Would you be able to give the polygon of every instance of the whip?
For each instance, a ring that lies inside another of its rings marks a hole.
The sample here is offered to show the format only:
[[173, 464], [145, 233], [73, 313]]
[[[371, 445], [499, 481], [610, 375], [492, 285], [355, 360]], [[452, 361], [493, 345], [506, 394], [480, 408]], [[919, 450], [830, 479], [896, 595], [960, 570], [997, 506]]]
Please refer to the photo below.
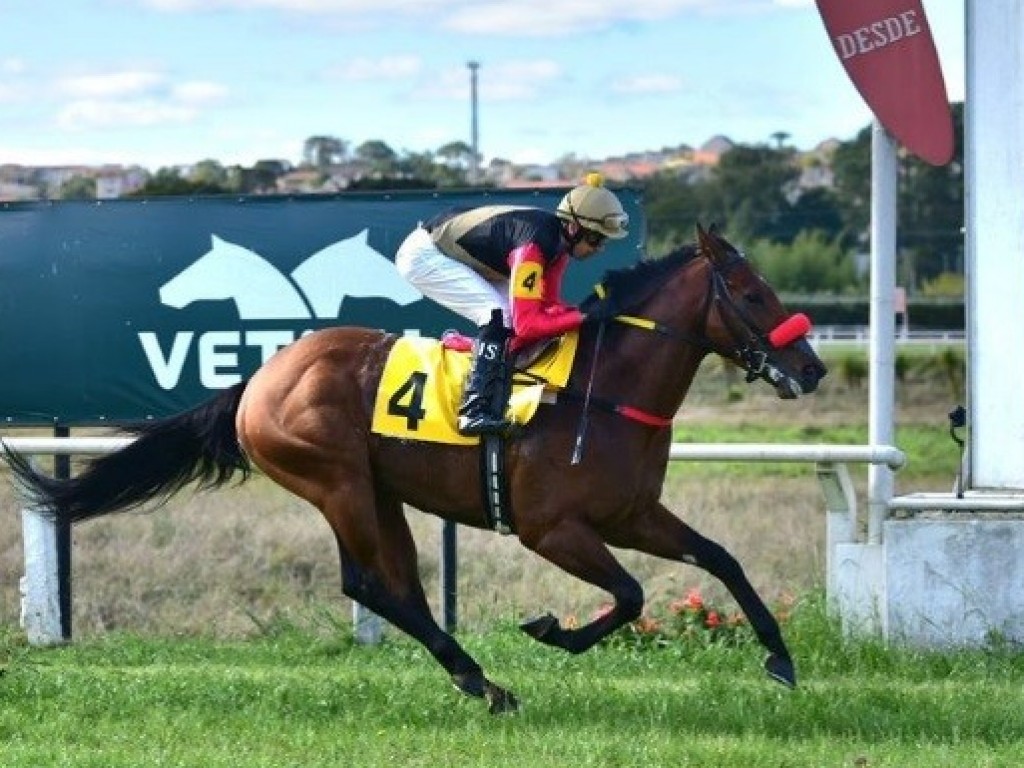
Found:
[[602, 343], [606, 323], [602, 321], [598, 328], [587, 386], [584, 398], [583, 406], [571, 461], [571, 465], [577, 465], [581, 462], [583, 443], [589, 420], [589, 406], [599, 353]]

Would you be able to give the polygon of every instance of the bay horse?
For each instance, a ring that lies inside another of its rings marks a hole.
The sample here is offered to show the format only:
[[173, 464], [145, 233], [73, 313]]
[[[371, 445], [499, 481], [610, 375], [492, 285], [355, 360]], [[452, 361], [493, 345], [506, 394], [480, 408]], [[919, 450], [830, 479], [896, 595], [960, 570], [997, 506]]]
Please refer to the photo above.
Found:
[[[636, 550], [702, 568], [727, 586], [768, 655], [763, 667], [773, 679], [795, 687], [795, 667], [776, 621], [734, 557], [723, 546], [700, 535], [659, 503], [672, 440], [671, 420], [680, 408], [702, 360], [713, 352], [744, 369], [748, 382], [763, 380], [787, 400], [815, 390], [826, 369], [804, 336], [809, 327], [804, 315], [789, 315], [772, 289], [739, 250], [714, 231], [697, 227], [697, 242], [660, 258], [608, 273], [601, 289], [581, 305], [597, 319], [584, 325], [564, 398], [545, 406], [506, 445], [506, 462], [514, 528], [520, 543], [568, 573], [611, 594], [614, 608], [579, 628], [565, 628], [550, 614], [524, 622], [522, 629], [537, 641], [578, 654], [640, 616], [645, 596], [640, 583], [620, 565], [608, 547]], [[38, 473], [25, 458], [6, 449], [6, 458], [23, 489], [61, 521], [75, 522], [164, 500], [185, 486], [219, 487], [238, 474], [243, 481], [255, 467], [321, 511], [337, 539], [343, 592], [425, 646], [462, 692], [485, 700], [492, 714], [517, 709], [516, 695], [488, 680], [479, 664], [433, 618], [418, 575], [416, 549], [402, 504], [466, 526], [486, 527], [477, 447], [399, 440], [370, 432], [375, 393], [395, 334], [363, 328], [337, 327], [308, 334], [277, 353], [248, 379], [187, 412], [125, 428], [137, 438], [119, 451], [90, 460], [78, 476], [59, 480]], [[581, 461], [569, 461], [584, 420], [590, 425]]]

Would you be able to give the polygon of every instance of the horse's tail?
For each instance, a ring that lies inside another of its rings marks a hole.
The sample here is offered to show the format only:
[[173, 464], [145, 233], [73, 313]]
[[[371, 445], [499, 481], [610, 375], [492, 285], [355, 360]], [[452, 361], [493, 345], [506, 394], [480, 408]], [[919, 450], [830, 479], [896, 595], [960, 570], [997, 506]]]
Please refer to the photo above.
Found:
[[70, 523], [139, 507], [152, 500], [163, 503], [184, 486], [197, 481], [200, 489], [216, 488], [227, 482], [239, 471], [242, 482], [251, 474], [250, 462], [237, 442], [235, 418], [246, 383], [242, 382], [222, 392], [207, 402], [180, 414], [130, 427], [123, 431], [137, 438], [120, 450], [91, 460], [82, 472], [68, 479], [56, 479], [39, 473], [25, 456], [14, 452], [4, 444], [6, 459], [18, 484], [41, 509], [54, 515], [58, 521]]

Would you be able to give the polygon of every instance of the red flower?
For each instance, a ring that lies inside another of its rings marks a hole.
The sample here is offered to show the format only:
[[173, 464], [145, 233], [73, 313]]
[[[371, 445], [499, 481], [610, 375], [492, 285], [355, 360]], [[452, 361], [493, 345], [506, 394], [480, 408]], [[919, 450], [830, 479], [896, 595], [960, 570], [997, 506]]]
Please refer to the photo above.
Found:
[[705, 620], [705, 626], [709, 629], [713, 630], [719, 627], [723, 623], [717, 611], [712, 610], [708, 614]]
[[634, 622], [634, 627], [638, 633], [645, 634], [657, 634], [661, 629], [661, 625], [659, 621], [647, 615], [644, 615]]
[[704, 606], [704, 601], [698, 588], [692, 588], [687, 594], [683, 602], [684, 609], [696, 612], [703, 610]]

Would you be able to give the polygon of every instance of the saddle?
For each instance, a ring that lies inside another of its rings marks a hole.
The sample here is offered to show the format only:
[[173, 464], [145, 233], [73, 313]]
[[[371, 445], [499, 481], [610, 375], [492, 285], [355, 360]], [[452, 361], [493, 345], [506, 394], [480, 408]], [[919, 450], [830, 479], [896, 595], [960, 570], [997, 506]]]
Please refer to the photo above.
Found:
[[[377, 434], [401, 439], [457, 445], [480, 445], [483, 499], [491, 527], [502, 534], [512, 534], [511, 513], [504, 468], [504, 438], [498, 435], [464, 436], [457, 429], [457, 415], [465, 380], [471, 365], [471, 353], [447, 347], [451, 341], [404, 336], [397, 340], [388, 356], [376, 394], [371, 431]], [[578, 332], [572, 332], [519, 351], [514, 360], [508, 411], [512, 420], [521, 426], [530, 422], [542, 402], [553, 403], [567, 384], [578, 343]]]

